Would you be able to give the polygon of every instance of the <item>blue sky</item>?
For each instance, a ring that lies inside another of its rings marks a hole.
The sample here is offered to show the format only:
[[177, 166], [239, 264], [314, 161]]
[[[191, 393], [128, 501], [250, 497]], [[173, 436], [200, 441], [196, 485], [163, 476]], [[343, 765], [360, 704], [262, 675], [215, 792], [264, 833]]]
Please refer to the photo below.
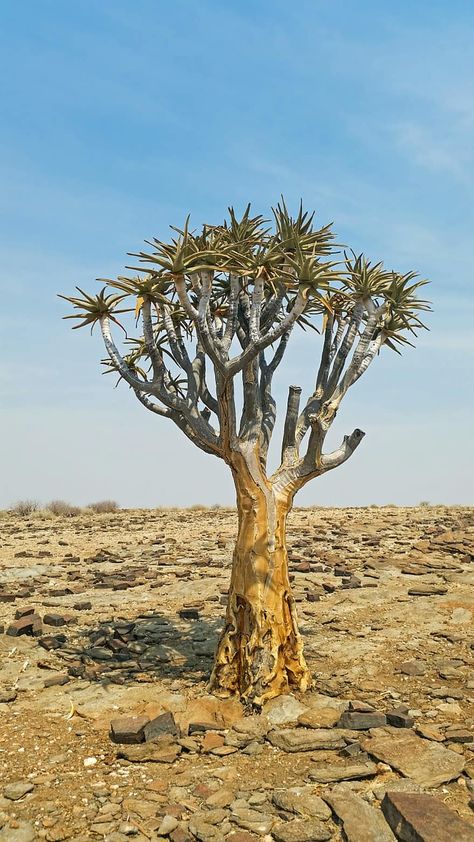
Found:
[[[290, 206], [302, 198], [323, 223], [333, 220], [340, 240], [402, 272], [413, 268], [432, 280], [430, 332], [420, 335], [418, 348], [399, 358], [386, 350], [346, 398], [335, 425], [334, 442], [358, 425], [368, 433], [351, 462], [307, 486], [296, 502], [327, 505], [434, 502], [472, 504], [473, 337], [472, 261], [474, 162], [474, 7], [471, 2], [401, 1], [396, 4], [343, 0], [284, 2], [151, 1], [3, 0], [0, 33], [1, 96], [0, 151], [0, 298], [0, 507], [23, 497], [62, 498], [79, 503], [112, 496], [126, 506], [233, 502], [233, 487], [224, 465], [194, 449], [174, 426], [147, 413], [128, 391], [100, 374], [101, 342], [60, 319], [67, 310], [55, 293], [98, 286], [94, 279], [118, 273], [146, 237], [166, 235], [168, 223], [180, 224], [189, 210], [195, 223], [220, 221], [229, 203], [241, 209], [248, 201], [265, 214], [283, 192]], [[288, 381], [310, 387], [319, 352], [318, 338], [298, 335], [277, 388], [283, 402]]]

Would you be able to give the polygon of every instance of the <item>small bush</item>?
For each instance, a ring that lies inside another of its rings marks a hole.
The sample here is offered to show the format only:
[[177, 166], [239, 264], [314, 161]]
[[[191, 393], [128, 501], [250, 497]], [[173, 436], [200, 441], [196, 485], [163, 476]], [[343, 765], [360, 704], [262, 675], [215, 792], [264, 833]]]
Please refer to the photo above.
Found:
[[28, 499], [19, 501], [12, 507], [12, 512], [21, 516], [24, 517], [28, 516], [39, 509], [39, 505], [38, 501]]
[[418, 507], [427, 507], [431, 506], [431, 503], [428, 501], [422, 500], [424, 501], [420, 501], [418, 505], [420, 506]]
[[205, 511], [209, 508], [208, 507], [202, 504], [197, 503], [190, 506], [189, 505], [189, 510], [192, 511]]
[[76, 516], [81, 513], [80, 507], [72, 505], [65, 501], [61, 500], [54, 500], [49, 503], [47, 507], [49, 511], [53, 514], [57, 516], [61, 516], [66, 517]]
[[89, 504], [88, 508], [93, 510], [96, 513], [109, 513], [117, 511], [119, 508], [118, 502], [111, 500], [104, 500]]

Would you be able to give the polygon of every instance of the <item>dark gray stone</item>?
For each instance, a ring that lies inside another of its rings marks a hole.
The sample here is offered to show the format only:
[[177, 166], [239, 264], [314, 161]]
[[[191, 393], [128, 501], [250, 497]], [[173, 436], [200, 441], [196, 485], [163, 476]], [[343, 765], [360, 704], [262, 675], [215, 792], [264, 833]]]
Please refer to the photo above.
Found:
[[144, 729], [144, 737], [146, 742], [150, 742], [164, 734], [178, 735], [177, 727], [172, 712], [167, 712], [158, 716], [149, 722]]
[[124, 716], [111, 721], [110, 726], [110, 735], [112, 740], [117, 743], [124, 744], [135, 744], [144, 742], [145, 739], [144, 730], [149, 721], [148, 716]]
[[356, 730], [367, 730], [374, 728], [381, 727], [385, 725], [387, 721], [385, 715], [376, 711], [372, 712], [345, 711], [342, 715], [338, 723], [338, 727]]
[[474, 842], [474, 827], [463, 820], [446, 806], [442, 800], [427, 794], [393, 792], [387, 791], [381, 806], [388, 823], [396, 835], [397, 839], [403, 842], [446, 842], [450, 840], [457, 842]]

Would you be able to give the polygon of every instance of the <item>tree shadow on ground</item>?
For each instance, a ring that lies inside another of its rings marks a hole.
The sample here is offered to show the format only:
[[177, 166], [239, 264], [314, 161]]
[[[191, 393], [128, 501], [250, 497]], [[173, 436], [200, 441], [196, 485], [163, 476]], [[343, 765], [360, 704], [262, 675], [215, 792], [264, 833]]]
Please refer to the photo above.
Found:
[[131, 618], [112, 616], [93, 625], [70, 628], [62, 651], [75, 658], [69, 661], [68, 671], [70, 675], [106, 684], [113, 683], [123, 685], [152, 682], [158, 679], [190, 679], [196, 681], [209, 679], [215, 651], [223, 624], [223, 618], [198, 617], [173, 621], [160, 612], [147, 613]]

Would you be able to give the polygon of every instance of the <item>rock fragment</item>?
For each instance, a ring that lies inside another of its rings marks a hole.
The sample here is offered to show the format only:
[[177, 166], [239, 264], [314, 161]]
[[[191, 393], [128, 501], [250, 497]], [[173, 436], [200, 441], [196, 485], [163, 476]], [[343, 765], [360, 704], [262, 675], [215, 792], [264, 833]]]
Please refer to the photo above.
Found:
[[273, 827], [272, 832], [272, 837], [279, 842], [323, 842], [332, 838], [332, 830], [327, 825], [315, 819], [294, 819], [287, 822], [282, 822]]
[[331, 728], [336, 725], [340, 717], [340, 712], [332, 708], [328, 707], [326, 708], [310, 708], [299, 716], [297, 721], [299, 725], [310, 728]]
[[402, 728], [409, 728], [413, 727], [415, 719], [409, 715], [407, 706], [399, 706], [399, 707], [386, 712], [387, 723], [393, 727]]
[[274, 746], [286, 752], [294, 752], [338, 749], [345, 746], [345, 741], [338, 732], [338, 729], [321, 729], [293, 728], [291, 729], [277, 729], [270, 731], [267, 737], [268, 741]]
[[59, 674], [46, 678], [44, 682], [44, 687], [46, 688], [54, 686], [63, 686], [71, 680], [67, 674], [63, 674], [59, 673]]
[[300, 715], [307, 711], [307, 706], [300, 703], [294, 696], [289, 694], [285, 695], [281, 695], [267, 702], [262, 709], [262, 713], [273, 726], [295, 723]]
[[144, 738], [146, 742], [152, 741], [164, 734], [169, 734], [176, 736], [178, 732], [173, 713], [168, 711], [156, 717], [147, 723], [144, 728]]
[[56, 613], [48, 613], [43, 616], [43, 624], [58, 627], [66, 625], [70, 622], [72, 618]]
[[3, 790], [4, 797], [12, 801], [16, 801], [22, 798], [27, 794], [33, 791], [34, 786], [31, 782], [25, 781], [17, 781], [6, 785]]
[[338, 782], [338, 781], [362, 779], [375, 776], [378, 770], [376, 764], [369, 762], [362, 762], [345, 765], [340, 764], [336, 765], [325, 765], [327, 766], [312, 769], [309, 774], [309, 779], [316, 782], [323, 783]]
[[345, 711], [340, 718], [338, 725], [340, 727], [355, 730], [367, 730], [373, 728], [381, 727], [385, 725], [387, 720], [384, 714], [377, 712], [369, 712]]
[[156, 743], [146, 743], [142, 745], [132, 745], [120, 748], [116, 756], [130, 761], [140, 763], [144, 762], [173, 763], [179, 755], [181, 751], [181, 746], [173, 743], [166, 744]]
[[110, 734], [111, 738], [115, 743], [126, 744], [135, 744], [144, 742], [145, 738], [145, 728], [149, 722], [148, 716], [129, 716], [127, 717], [120, 717], [111, 721], [110, 726]]
[[12, 689], [0, 689], [0, 704], [4, 704], [12, 702], [16, 700], [17, 694], [16, 690]]
[[30, 822], [21, 820], [17, 821], [15, 820], [4, 826], [0, 831], [0, 842], [34, 842], [38, 838], [35, 830], [33, 826]]
[[443, 586], [429, 585], [424, 585], [420, 584], [409, 589], [408, 592], [409, 595], [421, 596], [438, 595], [443, 595], [447, 593], [448, 588]]
[[168, 835], [174, 831], [178, 826], [179, 822], [174, 816], [166, 814], [163, 818], [156, 832], [158, 836], [162, 837]]
[[324, 799], [331, 807], [342, 823], [345, 836], [348, 842], [395, 842], [395, 837], [381, 812], [368, 804], [364, 799], [350, 790], [348, 786], [340, 785], [333, 789], [330, 793], [324, 794]]
[[16, 620], [7, 627], [6, 634], [9, 636], [16, 637], [24, 634], [27, 635], [37, 636], [41, 634], [42, 628], [42, 622], [40, 617], [37, 613], [33, 613]]
[[316, 795], [311, 791], [311, 787], [295, 787], [288, 790], [279, 790], [274, 792], [272, 798], [273, 804], [280, 809], [298, 816], [308, 816], [326, 821], [331, 817], [331, 811], [323, 799]]
[[404, 793], [387, 791], [381, 806], [387, 821], [398, 839], [410, 842], [445, 842], [450, 839], [457, 842], [474, 842], [474, 827], [463, 820], [453, 811], [448, 808], [441, 800], [432, 795], [415, 793]]
[[388, 764], [405, 776], [410, 778], [423, 787], [436, 787], [459, 776], [463, 769], [465, 761], [462, 756], [434, 742], [423, 739], [410, 731], [386, 727], [375, 732], [369, 737], [361, 738], [361, 743], [364, 749], [371, 755], [381, 761]]
[[268, 834], [271, 830], [275, 821], [274, 816], [270, 815], [245, 807], [235, 807], [232, 811], [230, 817], [231, 822], [236, 823], [239, 827], [262, 836]]

